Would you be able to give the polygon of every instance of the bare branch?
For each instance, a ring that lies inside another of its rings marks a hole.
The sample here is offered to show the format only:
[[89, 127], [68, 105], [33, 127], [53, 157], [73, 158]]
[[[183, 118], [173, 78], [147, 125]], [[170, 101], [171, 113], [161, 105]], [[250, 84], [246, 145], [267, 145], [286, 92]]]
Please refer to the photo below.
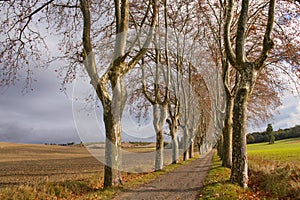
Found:
[[270, 0], [270, 2], [268, 14], [268, 20], [263, 43], [263, 48], [261, 54], [257, 60], [255, 61], [256, 69], [259, 70], [263, 67], [266, 60], [268, 56], [269, 51], [273, 48], [274, 44], [274, 43], [271, 38], [271, 34], [274, 24], [274, 20], [275, 10], [276, 0]]
[[239, 18], [238, 23], [238, 27], [236, 35], [236, 62], [237, 66], [239, 66], [243, 63], [245, 62], [244, 47], [245, 37], [247, 18], [248, 20], [249, 0], [243, 0], [242, 3], [242, 7]]
[[225, 50], [227, 57], [229, 61], [232, 66], [236, 67], [236, 59], [232, 49], [230, 37], [230, 29], [232, 21], [233, 15], [233, 8], [234, 2], [233, 0], [229, 0], [227, 5], [226, 6], [225, 13], [226, 11], [226, 17], [224, 27], [224, 42]]
[[152, 0], [152, 10], [153, 8], [152, 18], [149, 30], [147, 36], [147, 38], [143, 46], [136, 55], [136, 56], [131, 59], [131, 61], [129, 61], [127, 69], [125, 69], [125, 73], [134, 67], [141, 59], [145, 54], [146, 53], [152, 39], [155, 27], [157, 22], [158, 14], [158, 9], [157, 0]]

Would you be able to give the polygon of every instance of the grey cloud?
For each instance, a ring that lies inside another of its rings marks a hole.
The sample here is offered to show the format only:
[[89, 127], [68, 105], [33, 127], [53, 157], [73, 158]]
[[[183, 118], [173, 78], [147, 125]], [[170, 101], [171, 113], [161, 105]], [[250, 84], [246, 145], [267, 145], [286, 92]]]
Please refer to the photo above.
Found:
[[15, 123], [0, 123], [0, 141], [8, 142], [12, 141], [16, 142], [20, 142], [24, 141], [24, 138], [29, 137], [29, 138], [32, 137], [33, 128], [26, 128], [17, 122], [13, 122]]
[[[80, 139], [76, 129], [73, 117], [72, 104], [72, 86], [68, 87], [67, 96], [59, 91], [60, 83], [55, 74], [53, 68], [49, 68], [48, 70], [36, 72], [36, 77], [39, 81], [33, 85], [34, 91], [27, 94], [22, 94], [23, 84], [19, 83], [14, 86], [9, 88], [5, 93], [0, 93], [0, 141], [30, 143], [54, 143], [79, 142]], [[283, 100], [283, 106], [279, 109], [280, 115], [275, 115], [274, 120], [270, 121], [274, 124], [274, 129], [290, 127], [300, 123], [300, 104], [299, 97], [297, 98], [287, 95]], [[91, 120], [89, 116], [84, 115], [80, 129], [80, 137], [87, 140], [96, 140], [100, 139], [104, 133], [103, 123], [100, 123], [101, 119], [101, 109], [96, 109], [97, 117], [97, 121]], [[261, 124], [258, 130], [265, 130], [267, 124]], [[98, 122], [98, 127], [91, 126]]]
[[76, 132], [72, 112], [71, 89], [68, 92], [69, 97], [59, 91], [60, 84], [54, 72], [50, 70], [36, 72], [38, 77], [38, 82], [33, 85], [35, 91], [25, 94], [22, 93], [22, 83], [18, 83], [14, 86], [12, 86], [4, 93], [0, 93], [0, 141], [31, 143], [36, 143], [53, 142], [58, 143], [62, 141], [66, 142], [73, 141], [79, 142], [80, 140]]
[[29, 128], [27, 124], [17, 123], [1, 123], [0, 126], [0, 133], [1, 131], [0, 137], [0, 141], [5, 142], [29, 143], [57, 143], [80, 142], [80, 138], [76, 135], [76, 131], [74, 127], [73, 129], [67, 128], [42, 128], [30, 127]]

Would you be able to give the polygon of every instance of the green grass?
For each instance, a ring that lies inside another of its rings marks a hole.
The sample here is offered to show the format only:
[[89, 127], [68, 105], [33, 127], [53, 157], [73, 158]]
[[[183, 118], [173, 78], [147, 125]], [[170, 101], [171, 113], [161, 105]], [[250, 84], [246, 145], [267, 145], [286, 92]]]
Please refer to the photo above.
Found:
[[243, 189], [237, 185], [230, 183], [230, 169], [221, 166], [221, 161], [217, 155], [214, 155], [211, 169], [206, 179], [201, 195], [200, 199], [206, 200], [219, 199], [229, 200], [234, 199], [300, 199], [300, 138], [295, 138], [286, 140], [276, 141], [275, 144], [261, 143], [248, 145], [248, 153], [250, 173], [249, 174], [249, 189]]
[[279, 141], [275, 141], [275, 144], [261, 143], [248, 145], [248, 155], [250, 160], [252, 159], [256, 160], [257, 159], [262, 159], [266, 161], [279, 162], [285, 163], [290, 162], [300, 165], [300, 138], [295, 138], [293, 139], [283, 140]]
[[300, 138], [277, 141], [273, 144], [264, 143], [254, 144], [248, 145], [249, 172], [249, 176], [250, 180], [249, 185], [256, 190], [264, 191], [262, 192], [271, 199], [273, 198], [286, 199], [300, 199]]
[[200, 200], [206, 200], [221, 199], [225, 200], [240, 199], [246, 200], [247, 199], [255, 199], [256, 195], [257, 194], [253, 193], [248, 189], [244, 189], [235, 184], [233, 184], [229, 181], [230, 175], [230, 169], [223, 167], [222, 168], [222, 163], [219, 157], [215, 154], [213, 158], [213, 162], [211, 168], [207, 177], [206, 176], [205, 184], [201, 192]]

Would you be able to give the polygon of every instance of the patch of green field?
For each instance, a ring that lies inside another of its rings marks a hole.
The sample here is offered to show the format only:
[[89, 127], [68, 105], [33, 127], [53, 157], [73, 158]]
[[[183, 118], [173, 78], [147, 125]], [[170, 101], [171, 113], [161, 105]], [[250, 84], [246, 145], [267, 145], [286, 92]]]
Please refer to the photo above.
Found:
[[256, 191], [261, 191], [271, 199], [300, 199], [300, 138], [294, 138], [285, 140], [277, 141], [273, 144], [264, 143], [248, 145], [249, 171], [250, 186]]
[[250, 160], [258, 158], [269, 161], [287, 162], [291, 162], [296, 165], [295, 161], [296, 162], [300, 164], [300, 138], [292, 138], [294, 139], [289, 139], [285, 140], [275, 141], [275, 144], [262, 143], [256, 144], [252, 144], [248, 145], [248, 155]]
[[275, 144], [261, 143], [248, 145], [248, 150], [250, 174], [249, 179], [249, 189], [243, 189], [237, 185], [233, 184], [229, 181], [230, 175], [230, 169], [221, 166], [221, 161], [217, 155], [214, 155], [212, 167], [206, 179], [205, 184], [201, 193], [200, 200], [225, 199], [223, 200], [230, 199], [300, 199], [300, 167], [300, 138], [295, 138], [286, 140], [276, 141]]

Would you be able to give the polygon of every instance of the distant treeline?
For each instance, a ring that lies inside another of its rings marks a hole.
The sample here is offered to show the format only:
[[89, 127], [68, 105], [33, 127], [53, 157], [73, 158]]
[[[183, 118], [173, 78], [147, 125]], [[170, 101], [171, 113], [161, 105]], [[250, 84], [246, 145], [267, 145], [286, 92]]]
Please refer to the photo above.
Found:
[[[300, 125], [296, 125], [295, 127], [283, 129], [280, 129], [276, 131], [273, 131], [274, 137], [275, 135], [275, 140], [281, 140], [285, 139], [294, 138], [300, 137]], [[265, 131], [263, 132], [255, 132], [247, 135], [247, 142], [248, 144], [264, 142], [268, 142], [269, 140], [269, 136]]]
[[64, 143], [60, 144], [52, 143], [43, 143], [46, 145], [51, 145], [64, 146], [72, 146], [76, 144], [73, 142], [69, 142], [71, 143]]

